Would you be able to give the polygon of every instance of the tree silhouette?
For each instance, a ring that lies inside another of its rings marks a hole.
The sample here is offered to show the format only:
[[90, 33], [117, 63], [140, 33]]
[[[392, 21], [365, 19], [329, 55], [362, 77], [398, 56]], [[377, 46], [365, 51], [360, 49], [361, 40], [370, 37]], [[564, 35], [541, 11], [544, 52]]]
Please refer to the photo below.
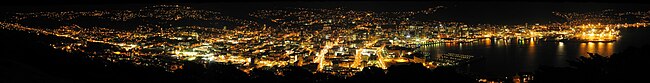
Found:
[[430, 81], [436, 82], [449, 83], [468, 83], [477, 82], [477, 80], [473, 79], [473, 78], [463, 74], [457, 73], [457, 72], [456, 68], [452, 67], [438, 67], [432, 71], [432, 74], [431, 74], [434, 79]]
[[244, 82], [251, 81], [251, 80], [248, 75], [244, 72], [238, 69], [237, 68], [235, 65], [221, 64], [209, 64], [206, 70], [204, 75], [201, 77], [201, 81], [199, 82], [209, 83], [228, 82]]
[[415, 64], [409, 64], [405, 65], [398, 65], [390, 66], [387, 71], [387, 78], [389, 78], [389, 81], [418, 81], [418, 82], [422, 81], [426, 81], [432, 79], [434, 79], [433, 78], [431, 74], [433, 73], [427, 69], [427, 68], [420, 64], [421, 65]]
[[385, 81], [386, 77], [386, 72], [382, 69], [378, 67], [372, 66], [368, 67], [366, 67], [360, 72], [355, 73], [355, 74], [351, 79], [352, 81], [361, 82], [380, 82]]
[[313, 82], [313, 80], [314, 74], [307, 70], [301, 67], [295, 66], [289, 66], [285, 68], [284, 67], [283, 72], [284, 77], [283, 81], [288, 82], [298, 82], [300, 83]]
[[580, 76], [576, 76], [578, 75], [574, 73], [578, 70], [573, 69], [575, 68], [565, 67], [555, 67], [543, 65], [544, 66], [540, 66], [535, 72], [535, 79], [531, 82], [542, 83], [574, 83], [578, 81], [575, 78]]
[[590, 53], [586, 56], [581, 56], [574, 61], [568, 61], [570, 65], [576, 69], [578, 71], [574, 72], [580, 77], [574, 78], [577, 80], [582, 80], [582, 82], [602, 82], [605, 77], [604, 77], [607, 72], [607, 65], [609, 61], [609, 58], [598, 54], [592, 53]]
[[645, 66], [650, 65], [647, 61], [650, 57], [650, 52], [647, 51], [650, 50], [650, 45], [645, 45], [643, 46], [638, 48], [636, 47], [632, 47], [628, 48], [622, 52], [620, 53], [616, 53], [610, 56], [608, 67], [608, 76], [605, 78], [608, 78], [610, 82], [630, 82], [645, 81], [644, 78], [647, 73], [649, 73], [650, 68], [649, 68]]
[[336, 76], [329, 73], [317, 72], [314, 75], [314, 79], [316, 83], [339, 83], [344, 81], [348, 81], [349, 80], [345, 80], [341, 79], [341, 77]]
[[253, 81], [258, 82], [269, 82], [274, 83], [279, 82], [279, 76], [275, 75], [276, 74], [272, 71], [266, 70], [260, 68], [256, 68], [252, 70], [250, 75], [253, 80]]
[[648, 59], [648, 55], [650, 55], [650, 53], [645, 52], [650, 49], [650, 46], [646, 45], [639, 48], [631, 47], [619, 53], [612, 54], [609, 58], [598, 54], [590, 53], [586, 56], [582, 56], [572, 61], [568, 61], [571, 67], [557, 67], [543, 66], [536, 70], [535, 75], [536, 79], [532, 82], [546, 83], [571, 82], [585, 82], [589, 83], [598, 82], [631, 82], [642, 81], [642, 75], [649, 72], [647, 71], [649, 68], [642, 66], [646, 65], [650, 65], [643, 59]]

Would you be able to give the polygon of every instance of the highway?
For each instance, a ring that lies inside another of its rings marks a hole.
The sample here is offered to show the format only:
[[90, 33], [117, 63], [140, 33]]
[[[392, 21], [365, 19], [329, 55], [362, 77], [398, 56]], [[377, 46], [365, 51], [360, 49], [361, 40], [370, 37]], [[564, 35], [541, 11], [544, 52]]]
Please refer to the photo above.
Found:
[[326, 43], [325, 47], [317, 54], [316, 60], [313, 60], [319, 63], [317, 70], [320, 71], [322, 71], [323, 67], [324, 67], [324, 63], [323, 62], [325, 58], [325, 54], [327, 54], [329, 50], [330, 49], [334, 46], [338, 45], [339, 41], [338, 37], [335, 41], [336, 42], [330, 42]]

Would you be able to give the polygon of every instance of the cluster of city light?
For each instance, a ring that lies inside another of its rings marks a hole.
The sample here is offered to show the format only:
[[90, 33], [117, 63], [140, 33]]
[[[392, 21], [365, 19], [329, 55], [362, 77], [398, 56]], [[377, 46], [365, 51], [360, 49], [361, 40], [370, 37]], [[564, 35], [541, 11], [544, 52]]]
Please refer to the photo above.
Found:
[[[72, 39], [72, 42], [63, 41], [50, 44], [54, 48], [73, 52], [77, 51], [95, 55], [103, 55], [92, 57], [103, 58], [110, 62], [129, 61], [139, 65], [154, 65], [173, 70], [182, 69], [180, 61], [188, 61], [200, 63], [226, 63], [238, 65], [242, 70], [249, 70], [254, 68], [294, 66], [314, 67], [309, 69], [315, 72], [328, 72], [348, 75], [358, 71], [365, 67], [374, 66], [385, 69], [391, 66], [401, 63], [421, 63], [428, 68], [434, 68], [438, 66], [449, 66], [458, 65], [472, 58], [468, 55], [456, 54], [446, 54], [435, 59], [420, 57], [406, 58], [417, 53], [413, 50], [419, 46], [441, 43], [452, 44], [460, 44], [474, 42], [484, 39], [531, 39], [535, 41], [536, 39], [549, 38], [556, 40], [569, 39], [573, 38], [585, 41], [612, 41], [617, 39], [619, 33], [618, 29], [630, 27], [646, 27], [648, 23], [563, 24], [505, 25], [468, 25], [456, 22], [426, 22], [409, 20], [407, 16], [432, 13], [439, 7], [418, 11], [396, 12], [385, 12], [359, 11], [339, 9], [315, 9], [299, 8], [292, 10], [262, 10], [248, 14], [262, 20], [267, 20], [280, 24], [276, 26], [259, 25], [255, 22], [223, 16], [219, 12], [200, 10], [174, 5], [160, 5], [137, 10], [99, 11], [81, 12], [55, 12], [19, 13], [15, 20], [33, 19], [37, 17], [45, 17], [59, 21], [74, 20], [80, 17], [90, 16], [117, 21], [134, 20], [142, 18], [154, 18], [170, 22], [177, 22], [184, 19], [191, 20], [213, 20], [234, 22], [236, 26], [210, 27], [188, 25], [178, 26], [162, 24], [147, 24], [139, 25], [133, 30], [125, 30], [110, 28], [102, 28], [97, 26], [85, 27], [75, 24], [51, 28], [36, 28], [18, 23], [0, 22], [2, 29], [16, 30], [34, 32], [40, 35], [51, 35], [66, 39]], [[586, 14], [572, 14], [561, 16], [590, 18], [599, 17]], [[405, 18], [397, 18], [386, 14], [405, 14], [396, 17], [407, 17]], [[96, 47], [101, 50], [91, 49], [87, 47]], [[306, 28], [302, 26], [309, 26], [312, 28]], [[392, 47], [401, 49], [388, 49]]]
[[577, 26], [577, 28], [573, 30], [575, 30], [575, 37], [576, 37], [581, 40], [588, 41], [616, 41], [619, 36], [620, 31], [616, 29], [622, 27], [609, 27], [613, 25], [607, 25], [595, 24], [597, 25], [591, 24], [586, 24], [588, 25]]

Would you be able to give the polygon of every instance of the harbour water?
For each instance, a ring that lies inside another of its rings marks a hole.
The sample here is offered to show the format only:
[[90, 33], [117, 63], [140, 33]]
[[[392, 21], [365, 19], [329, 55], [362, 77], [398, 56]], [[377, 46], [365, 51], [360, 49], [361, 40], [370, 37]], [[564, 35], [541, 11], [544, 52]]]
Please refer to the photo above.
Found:
[[484, 59], [471, 64], [467, 67], [467, 71], [478, 74], [492, 76], [510, 76], [520, 72], [532, 72], [542, 65], [562, 67], [569, 66], [566, 60], [575, 60], [577, 57], [586, 55], [588, 53], [595, 53], [608, 56], [621, 51], [629, 47], [638, 47], [644, 45], [650, 45], [650, 38], [646, 37], [650, 35], [650, 30], [647, 28], [629, 28], [620, 30], [621, 37], [617, 41], [611, 42], [553, 42], [543, 41], [536, 39], [480, 39], [477, 41], [470, 43], [439, 43], [422, 46], [418, 49], [433, 56], [439, 56], [446, 53], [458, 53], [484, 57]]

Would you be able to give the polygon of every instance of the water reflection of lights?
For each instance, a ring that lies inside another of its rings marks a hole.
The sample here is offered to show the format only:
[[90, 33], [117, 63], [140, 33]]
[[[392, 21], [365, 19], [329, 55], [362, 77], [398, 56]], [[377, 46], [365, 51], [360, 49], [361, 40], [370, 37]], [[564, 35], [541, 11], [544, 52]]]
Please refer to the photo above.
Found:
[[596, 50], [597, 48], [596, 53], [603, 54], [603, 52], [607, 52], [605, 50], [604, 43], [600, 42], [599, 41], [596, 48]]
[[531, 39], [527, 41], [529, 41], [528, 45], [529, 43], [527, 54], [529, 57], [525, 58], [528, 60], [526, 60], [526, 64], [537, 64], [536, 61], [535, 57], [537, 53], [536, 52], [536, 48], [538, 48], [534, 45], [536, 44], [535, 40], [531, 38]]
[[609, 41], [606, 45], [607, 49], [606, 47], [606, 52], [609, 54], [605, 54], [608, 56], [614, 53], [614, 43], [610, 42]]
[[528, 51], [528, 55], [531, 56], [535, 56], [536, 52], [535, 54], [536, 50], [535, 44], [536, 44], [535, 40], [531, 38], [529, 41]]
[[489, 38], [487, 38], [482, 41], [484, 41], [486, 46], [489, 47], [491, 46], [491, 41], [493, 41]]
[[586, 43], [581, 43], [580, 48], [579, 46], [580, 52], [581, 54], [586, 55], [588, 53], [596, 53], [601, 55], [608, 56], [612, 54], [613, 54], [614, 50], [614, 43], [610, 42], [606, 43], [602, 42], [593, 43], [595, 42], [590, 42]]
[[563, 42], [558, 42], [557, 55], [565, 55], [566, 54], [565, 51], [564, 47], [565, 47]]
[[587, 51], [586, 52], [592, 53], [596, 52], [596, 48], [595, 43], [591, 42], [588, 42], [587, 45]]
[[535, 39], [531, 38], [529, 41], [529, 45], [530, 47], [534, 47], [535, 45]]

